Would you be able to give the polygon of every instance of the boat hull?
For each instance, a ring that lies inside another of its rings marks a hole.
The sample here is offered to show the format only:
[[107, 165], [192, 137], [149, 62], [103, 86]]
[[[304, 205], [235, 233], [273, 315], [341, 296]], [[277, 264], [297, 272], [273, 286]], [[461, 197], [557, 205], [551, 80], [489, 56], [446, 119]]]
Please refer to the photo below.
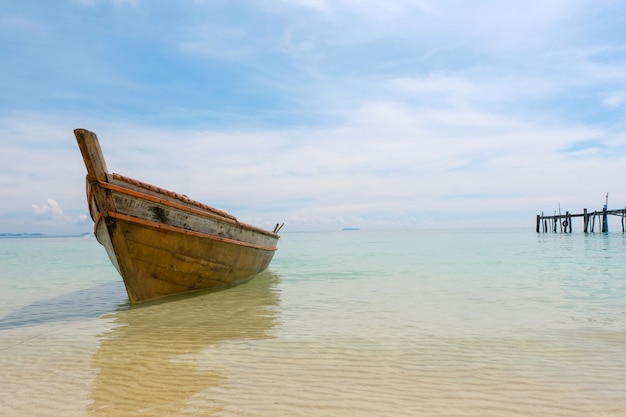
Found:
[[134, 304], [170, 295], [206, 289], [220, 289], [243, 283], [268, 267], [274, 255], [274, 251], [255, 248], [195, 235], [154, 227], [147, 226], [131, 221], [109, 217], [96, 231], [96, 236], [106, 249], [108, 254], [124, 280], [129, 299]]
[[140, 303], [170, 295], [202, 290], [227, 288], [247, 281], [268, 267], [275, 253], [279, 234], [242, 223], [228, 213], [205, 205], [178, 194], [117, 174], [108, 174], [104, 161], [93, 161], [93, 156], [102, 155], [95, 134], [78, 128], [75, 132], [88, 170], [87, 181], [87, 196], [90, 213], [94, 223], [94, 233], [98, 241], [104, 246], [111, 261], [122, 277], [131, 303]]

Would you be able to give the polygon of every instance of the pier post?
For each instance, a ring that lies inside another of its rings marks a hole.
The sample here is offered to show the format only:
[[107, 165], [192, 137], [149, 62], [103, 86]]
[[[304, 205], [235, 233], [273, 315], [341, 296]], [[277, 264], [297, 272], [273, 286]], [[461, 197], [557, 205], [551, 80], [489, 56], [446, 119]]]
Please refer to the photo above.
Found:
[[591, 222], [591, 230], [592, 234], [594, 232], [596, 216], [596, 212], [594, 211]]
[[606, 204], [603, 208], [602, 221], [602, 232], [604, 233], [608, 232], [608, 222], [607, 211], [607, 207]]
[[572, 220], [571, 215], [569, 211], [567, 211], [566, 214], [566, 233], [569, 226], [569, 233], [572, 233]]
[[563, 228], [563, 232], [566, 233], [568, 232], [568, 226], [570, 226], [569, 221], [569, 211], [566, 211], [566, 212], [561, 223], [562, 223]]
[[583, 211], [583, 227], [584, 233], [587, 233], [588, 231], [588, 221], [589, 221], [587, 212], [587, 208], [584, 208]]
[[540, 231], [540, 215], [537, 215], [536, 218], [536, 232], [539, 233]]

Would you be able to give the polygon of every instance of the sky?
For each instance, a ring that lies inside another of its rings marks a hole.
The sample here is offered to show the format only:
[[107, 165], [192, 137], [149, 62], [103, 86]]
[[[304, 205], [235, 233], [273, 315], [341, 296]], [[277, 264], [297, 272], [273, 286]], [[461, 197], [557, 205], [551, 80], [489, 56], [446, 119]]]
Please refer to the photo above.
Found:
[[169, 189], [234, 214], [241, 221], [272, 229], [276, 223], [285, 223], [284, 232], [338, 230], [343, 228], [386, 229], [520, 227], [534, 230], [536, 214], [601, 209], [608, 192], [609, 209], [626, 206], [626, 71], [626, 2], [606, 0], [530, 0], [522, 2], [443, 0], [168, 0], [3, 0], [0, 7], [0, 233], [76, 234], [92, 231], [85, 196], [85, 169], [72, 129], [86, 128], [97, 133], [109, 170]]

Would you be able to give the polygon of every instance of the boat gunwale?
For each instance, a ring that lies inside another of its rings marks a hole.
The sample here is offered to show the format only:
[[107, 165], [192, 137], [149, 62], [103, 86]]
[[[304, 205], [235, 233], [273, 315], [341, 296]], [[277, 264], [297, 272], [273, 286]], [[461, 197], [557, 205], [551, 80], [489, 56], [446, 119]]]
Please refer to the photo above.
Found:
[[101, 187], [109, 190], [156, 203], [180, 210], [232, 224], [252, 231], [279, 239], [280, 235], [252, 225], [240, 222], [233, 216], [221, 210], [213, 208], [204, 204], [183, 196], [179, 194], [117, 174], [112, 177], [118, 180], [125, 181], [138, 187], [178, 200], [180, 203], [132, 189], [124, 186], [103, 181], [95, 181], [95, 183]]
[[108, 214], [109, 217], [124, 221], [138, 224], [162, 230], [194, 236], [231, 244], [267, 251], [277, 251], [277, 247], [271, 247], [259, 245], [239, 240], [222, 237], [210, 234], [187, 229], [182, 228], [178, 226], [170, 225], [120, 213], [110, 211]]
[[114, 180], [121, 181], [137, 187], [145, 189], [180, 201], [187, 204], [206, 210], [213, 214], [231, 219], [239, 223], [235, 216], [225, 211], [208, 205], [192, 199], [185, 195], [169, 190], [129, 177], [116, 173], [112, 173], [111, 176]]

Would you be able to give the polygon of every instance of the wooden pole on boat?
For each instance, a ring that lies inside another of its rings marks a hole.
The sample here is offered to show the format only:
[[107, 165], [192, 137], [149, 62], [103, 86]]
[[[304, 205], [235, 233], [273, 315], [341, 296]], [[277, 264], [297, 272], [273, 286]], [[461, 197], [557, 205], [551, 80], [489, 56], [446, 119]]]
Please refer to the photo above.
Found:
[[107, 168], [103, 154], [96, 134], [85, 129], [79, 129], [74, 130], [75, 135], [85, 164], [88, 172], [87, 175], [87, 180], [91, 182], [98, 181], [106, 181]]

